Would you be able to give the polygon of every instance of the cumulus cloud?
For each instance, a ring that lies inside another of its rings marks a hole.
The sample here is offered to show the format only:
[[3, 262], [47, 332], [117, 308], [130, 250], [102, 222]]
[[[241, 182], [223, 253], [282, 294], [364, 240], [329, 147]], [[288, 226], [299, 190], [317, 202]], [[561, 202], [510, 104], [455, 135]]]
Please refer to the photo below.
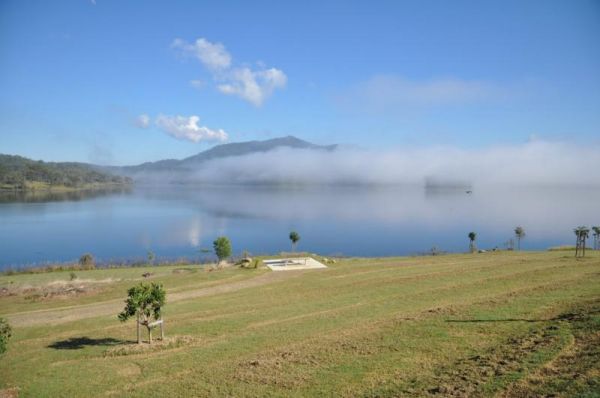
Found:
[[203, 38], [199, 38], [193, 43], [188, 43], [181, 39], [177, 38], [172, 42], [172, 47], [180, 51], [185, 56], [191, 56], [196, 58], [206, 67], [212, 70], [219, 70], [229, 68], [231, 63], [231, 56], [221, 43], [212, 43]]
[[143, 129], [150, 127], [151, 121], [150, 122], [150, 117], [146, 114], [142, 114], [138, 116], [135, 121], [135, 125], [139, 128], [145, 128]]
[[232, 71], [227, 83], [218, 85], [218, 90], [225, 94], [235, 95], [250, 102], [255, 106], [259, 106], [264, 102], [266, 98], [270, 96], [275, 89], [285, 87], [287, 80], [287, 76], [280, 70], [273, 68], [264, 70], [254, 71], [249, 68], [243, 67]]
[[[231, 56], [221, 43], [212, 43], [202, 37], [198, 39], [192, 44], [178, 38], [172, 44], [172, 48], [178, 50], [182, 55], [194, 57], [200, 61], [202, 65], [208, 69], [217, 85], [217, 90], [226, 95], [233, 95], [245, 100], [258, 107], [262, 105], [266, 99], [272, 95], [275, 90], [284, 88], [287, 83], [287, 77], [282, 70], [275, 68], [268, 68], [262, 65], [255, 69], [247, 66], [233, 66]], [[194, 79], [191, 83], [196, 89], [203, 83]]]
[[[380, 151], [348, 149], [342, 149], [331, 152], [310, 150], [284, 149], [236, 157], [224, 158], [201, 164], [193, 177], [197, 181], [211, 183], [275, 183], [298, 184], [423, 184], [429, 177], [441, 182], [465, 181], [476, 187], [504, 184], [522, 185], [591, 184], [590, 178], [600, 162], [600, 148], [596, 146], [581, 146], [555, 142], [547, 142], [539, 140], [520, 145], [468, 150], [450, 147], [386, 150]], [[600, 181], [594, 181], [599, 186]]]
[[225, 141], [228, 137], [227, 133], [221, 129], [214, 130], [204, 126], [199, 125], [200, 118], [194, 115], [186, 117], [187, 116], [172, 116], [160, 114], [155, 121], [156, 126], [164, 132], [171, 136], [180, 140], [186, 140], [194, 142], [207, 141]]

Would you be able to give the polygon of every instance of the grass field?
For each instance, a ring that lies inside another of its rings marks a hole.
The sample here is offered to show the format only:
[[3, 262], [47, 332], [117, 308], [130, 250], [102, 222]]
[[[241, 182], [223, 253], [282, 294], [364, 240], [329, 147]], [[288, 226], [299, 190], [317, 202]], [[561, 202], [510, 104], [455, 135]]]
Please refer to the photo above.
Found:
[[[600, 253], [589, 251], [585, 259], [575, 259], [569, 251], [529, 253], [500, 252], [468, 255], [343, 260], [324, 270], [281, 272], [229, 268], [208, 272], [193, 266], [77, 271], [73, 282], [69, 272], [0, 276], [0, 315], [8, 319], [14, 331], [7, 353], [0, 357], [0, 396], [64, 397], [117, 396], [163, 397], [170, 396], [333, 396], [384, 397], [407, 396], [600, 396]], [[142, 280], [143, 272], [154, 272], [149, 280], [165, 283], [168, 304], [165, 308], [166, 342], [136, 346], [134, 322], [121, 323], [116, 319], [128, 287]]]

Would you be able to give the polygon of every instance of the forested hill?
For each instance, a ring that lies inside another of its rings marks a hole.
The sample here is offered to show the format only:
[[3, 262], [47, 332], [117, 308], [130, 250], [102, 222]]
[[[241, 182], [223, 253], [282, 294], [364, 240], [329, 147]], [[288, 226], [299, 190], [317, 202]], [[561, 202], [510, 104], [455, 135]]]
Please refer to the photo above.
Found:
[[100, 170], [95, 166], [83, 163], [63, 162], [59, 163], [36, 161], [19, 156], [0, 154], [0, 189], [37, 189], [64, 188], [85, 188], [100, 187], [110, 185], [124, 185], [132, 183], [130, 178], [111, 174]]

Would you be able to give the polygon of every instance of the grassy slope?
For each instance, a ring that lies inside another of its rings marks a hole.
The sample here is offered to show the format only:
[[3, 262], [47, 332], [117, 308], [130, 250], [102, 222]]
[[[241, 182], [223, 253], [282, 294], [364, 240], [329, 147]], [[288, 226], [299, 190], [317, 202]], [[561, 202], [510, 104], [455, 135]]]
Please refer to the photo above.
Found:
[[[600, 254], [590, 251], [587, 259], [576, 260], [568, 253], [494, 253], [412, 258], [346, 260], [322, 271], [310, 271], [256, 287], [172, 302], [165, 310], [167, 336], [188, 336], [188, 345], [123, 356], [111, 354], [136, 335], [133, 321], [122, 325], [112, 315], [47, 325], [16, 327], [8, 352], [0, 362], [0, 388], [18, 387], [22, 396], [73, 396], [120, 395], [127, 390], [131, 396], [214, 395], [237, 396], [304, 396], [343, 395], [347, 396], [450, 395], [490, 396], [497, 394], [535, 396], [560, 391], [566, 396], [579, 395], [591, 396], [600, 389], [600, 340]], [[76, 299], [53, 299], [33, 302], [22, 295], [0, 298], [0, 315], [44, 309], [118, 298], [144, 270], [138, 268], [77, 272], [80, 279], [122, 279]], [[264, 270], [234, 270], [173, 274], [173, 269], [160, 267], [153, 270], [172, 295], [206, 285], [220, 285], [267, 276]], [[68, 272], [32, 275], [0, 276], [0, 286], [37, 286], [55, 279], [68, 279]]]

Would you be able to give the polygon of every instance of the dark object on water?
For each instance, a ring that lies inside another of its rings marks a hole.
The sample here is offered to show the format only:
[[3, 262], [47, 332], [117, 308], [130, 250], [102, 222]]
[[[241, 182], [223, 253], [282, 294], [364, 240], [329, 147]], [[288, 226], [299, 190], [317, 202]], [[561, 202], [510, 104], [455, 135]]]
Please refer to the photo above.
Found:
[[468, 193], [466, 194], [472, 194], [472, 190], [468, 190], [464, 192]]

